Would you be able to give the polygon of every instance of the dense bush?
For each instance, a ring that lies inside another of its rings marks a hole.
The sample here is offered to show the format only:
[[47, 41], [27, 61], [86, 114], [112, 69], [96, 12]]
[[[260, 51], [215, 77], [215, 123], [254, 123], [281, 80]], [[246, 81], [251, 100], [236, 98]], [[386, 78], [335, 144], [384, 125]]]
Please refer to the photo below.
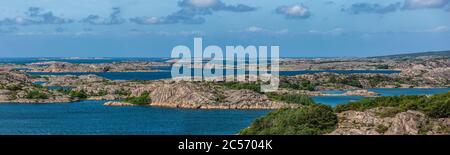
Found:
[[329, 133], [335, 129], [338, 121], [336, 115], [331, 107], [324, 105], [312, 104], [314, 105], [305, 106], [300, 108], [290, 109], [282, 109], [274, 111], [265, 116], [258, 119], [248, 128], [242, 130], [239, 134], [246, 135], [315, 135]]
[[125, 102], [137, 105], [146, 105], [150, 103], [151, 103], [151, 98], [149, 97], [149, 93], [146, 91], [144, 91], [140, 96], [134, 97], [130, 97], [123, 100]]
[[444, 94], [439, 94], [433, 95], [429, 97], [425, 96], [410, 95], [396, 96], [382, 97], [370, 98], [366, 98], [358, 101], [345, 104], [338, 105], [334, 111], [339, 112], [350, 110], [354, 110], [361, 111], [377, 107], [392, 107], [396, 108], [398, 112], [409, 110], [414, 110], [423, 112], [429, 116], [435, 118], [446, 118], [450, 117], [450, 92]]
[[37, 90], [33, 90], [28, 92], [27, 93], [25, 97], [25, 98], [30, 99], [48, 99], [48, 95], [44, 93]]

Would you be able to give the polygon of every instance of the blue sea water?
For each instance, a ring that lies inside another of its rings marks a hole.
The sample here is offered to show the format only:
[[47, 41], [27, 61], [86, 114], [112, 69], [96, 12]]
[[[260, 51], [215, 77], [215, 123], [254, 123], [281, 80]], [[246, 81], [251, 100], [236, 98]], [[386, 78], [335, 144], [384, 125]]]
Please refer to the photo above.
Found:
[[[390, 96], [409, 95], [429, 95], [441, 93], [446, 93], [450, 91], [450, 88], [375, 88], [373, 89], [369, 89], [369, 91], [372, 91], [380, 94], [380, 96]], [[332, 106], [336, 106], [338, 104], [344, 104], [350, 102], [359, 100], [365, 98], [361, 96], [316, 96], [311, 98], [318, 103], [320, 103]], [[338, 94], [345, 93], [345, 91], [325, 91], [323, 92], [333, 94]]]
[[47, 104], [0, 104], [0, 135], [14, 134], [29, 135], [40, 135], [44, 134], [55, 135], [115, 135], [119, 134], [130, 135], [163, 135], [168, 134], [173, 135], [206, 134], [223, 135], [236, 134], [242, 129], [250, 125], [253, 120], [269, 112], [269, 110], [200, 110], [184, 109], [149, 107], [117, 107], [103, 106], [104, 101], [84, 101], [75, 103]]
[[339, 104], [344, 104], [350, 102], [359, 100], [365, 98], [361, 96], [315, 96], [311, 98], [315, 101], [315, 102], [328, 105], [333, 106], [333, 107]]
[[380, 96], [390, 96], [409, 95], [428, 95], [440, 93], [446, 93], [450, 91], [450, 88], [393, 88], [395, 89], [389, 88], [375, 88], [373, 89], [369, 89], [369, 91], [371, 91], [376, 92], [380, 94]]

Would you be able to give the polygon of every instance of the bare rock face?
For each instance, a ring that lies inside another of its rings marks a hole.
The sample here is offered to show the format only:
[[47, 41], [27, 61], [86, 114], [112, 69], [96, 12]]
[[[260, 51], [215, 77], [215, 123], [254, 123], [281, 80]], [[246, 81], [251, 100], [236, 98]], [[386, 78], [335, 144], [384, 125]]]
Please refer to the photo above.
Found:
[[224, 104], [223, 102], [222, 105], [227, 105], [230, 107], [227, 109], [276, 109], [293, 106], [295, 107], [294, 105], [290, 105], [280, 102], [275, 102], [270, 100], [266, 95], [260, 94], [250, 90], [226, 90], [225, 93], [227, 97]]
[[163, 106], [175, 107], [188, 108], [200, 108], [200, 105], [214, 103], [217, 99], [214, 89], [205, 85], [201, 85], [187, 82], [175, 82], [177, 83], [169, 84], [167, 83], [157, 86], [150, 94], [152, 101], [152, 105]]
[[373, 92], [366, 90], [355, 90], [351, 91], [347, 91], [345, 94], [345, 95], [350, 96], [375, 96], [379, 95], [375, 92]]
[[279, 102], [270, 101], [266, 95], [255, 92], [251, 90], [238, 90], [226, 89], [205, 83], [179, 82], [164, 82], [152, 86], [148, 86], [150, 95], [152, 101], [150, 105], [157, 106], [200, 109], [274, 109], [286, 107], [294, 107], [297, 105], [291, 105]]
[[3, 102], [8, 101], [10, 97], [9, 98], [11, 91], [7, 90], [0, 89], [0, 102], [3, 101]]
[[123, 102], [112, 101], [104, 103], [105, 106], [136, 106], [134, 104]]
[[426, 134], [430, 135], [439, 134], [450, 134], [450, 124], [449, 118], [435, 119], [430, 118], [420, 112], [411, 110], [404, 112], [398, 113], [392, 117], [381, 117], [376, 113], [383, 111], [383, 108], [377, 108], [375, 109], [370, 109], [362, 112], [356, 111], [347, 111], [337, 114], [339, 121], [337, 129], [330, 133], [332, 135], [411, 135]]
[[392, 120], [391, 126], [389, 128], [385, 133], [385, 134], [390, 135], [398, 135], [400, 134], [415, 135], [419, 134], [420, 127], [426, 125], [426, 118], [424, 114], [416, 111], [406, 111], [408, 112], [403, 112], [396, 115]]

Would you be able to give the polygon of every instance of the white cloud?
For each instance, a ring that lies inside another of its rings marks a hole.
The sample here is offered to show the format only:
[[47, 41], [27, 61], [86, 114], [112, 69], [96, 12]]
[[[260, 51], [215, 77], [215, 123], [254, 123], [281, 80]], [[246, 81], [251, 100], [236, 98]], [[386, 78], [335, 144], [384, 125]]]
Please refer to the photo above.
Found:
[[272, 29], [268, 29], [257, 26], [251, 26], [243, 30], [239, 30], [237, 31], [231, 30], [227, 32], [232, 33], [253, 33], [273, 35], [280, 35], [287, 34], [289, 33], [289, 29], [278, 29], [280, 30]]
[[248, 32], [262, 32], [267, 31], [263, 28], [255, 26], [250, 26], [252, 27], [249, 27], [245, 30]]
[[442, 8], [448, 4], [450, 0], [405, 0], [405, 2], [403, 8], [406, 9], [416, 9], [433, 8]]
[[302, 4], [295, 4], [293, 5], [289, 5], [281, 6], [276, 9], [276, 12], [279, 14], [285, 15], [287, 18], [291, 18], [304, 19], [309, 18], [311, 14], [309, 8], [305, 6]]

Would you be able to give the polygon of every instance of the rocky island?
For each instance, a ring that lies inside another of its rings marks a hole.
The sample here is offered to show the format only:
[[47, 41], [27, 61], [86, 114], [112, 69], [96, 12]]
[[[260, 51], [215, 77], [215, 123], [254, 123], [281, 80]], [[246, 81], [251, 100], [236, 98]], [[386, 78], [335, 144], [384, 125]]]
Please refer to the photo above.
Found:
[[[387, 74], [370, 73], [358, 74], [343, 74], [328, 72], [312, 73], [280, 77], [280, 88], [277, 92], [265, 93], [259, 90], [260, 86], [259, 82], [199, 82], [177, 81], [169, 79], [153, 80], [113, 80], [95, 75], [32, 75], [28, 72], [47, 72], [51, 73], [70, 72], [84, 72], [88, 73], [109, 72], [158, 72], [150, 68], [157, 66], [170, 66], [173, 62], [121, 62], [90, 64], [78, 64], [63, 62], [40, 62], [25, 64], [0, 64], [0, 103], [64, 103], [85, 100], [106, 100], [105, 106], [152, 106], [178, 108], [203, 109], [280, 109], [273, 113], [282, 115], [299, 114], [303, 115], [318, 110], [318, 115], [330, 116], [325, 119], [331, 123], [323, 126], [318, 130], [292, 131], [287, 134], [434, 134], [449, 134], [449, 109], [448, 102], [436, 104], [440, 107], [428, 107], [438, 112], [431, 112], [427, 109], [385, 106], [362, 108], [349, 107], [343, 108], [339, 106], [334, 109], [329, 107], [318, 106], [308, 97], [313, 96], [353, 96], [376, 97], [380, 94], [368, 90], [372, 88], [427, 88], [450, 87], [450, 61], [449, 56], [432, 56], [428, 55], [412, 57], [378, 57], [351, 59], [286, 59], [282, 61], [281, 66], [284, 70], [300, 69], [313, 70], [360, 70], [364, 69], [373, 70], [383, 70], [388, 69], [401, 71], [397, 73]], [[251, 128], [241, 132], [245, 134], [283, 134], [283, 133], [264, 131], [255, 131]], [[326, 90], [338, 90], [344, 92], [340, 94], [329, 94]], [[358, 101], [347, 105], [364, 104]], [[439, 113], [438, 117], [429, 113]], [[17, 68], [27, 68], [22, 70]]]

